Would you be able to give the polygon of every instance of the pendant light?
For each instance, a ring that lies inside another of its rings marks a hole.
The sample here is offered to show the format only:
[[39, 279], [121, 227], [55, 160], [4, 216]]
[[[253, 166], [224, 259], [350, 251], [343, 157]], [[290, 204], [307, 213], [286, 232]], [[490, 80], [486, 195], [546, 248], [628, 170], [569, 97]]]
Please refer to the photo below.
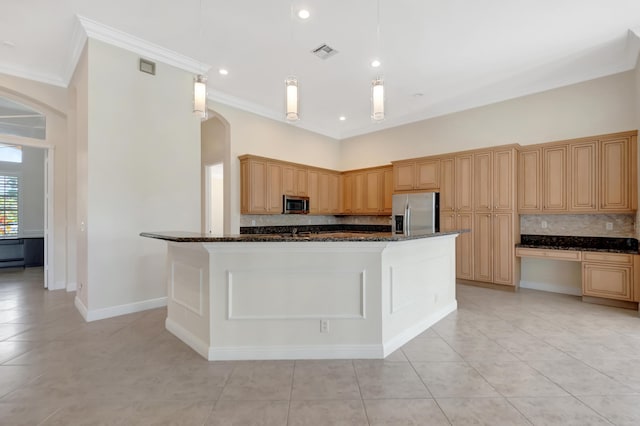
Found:
[[[204, 120], [208, 119], [207, 98], [207, 77], [203, 75], [198, 75], [194, 77], [193, 98], [193, 110], [194, 114]], [[202, 27], [202, 12], [203, 14], [202, 0], [200, 0], [199, 7], [199, 13], [198, 17], [199, 23], [199, 39], [203, 40]]]
[[[385, 116], [384, 107], [385, 100], [384, 89], [384, 84], [383, 80], [379, 75], [372, 81], [371, 92], [371, 117], [373, 121], [383, 121]], [[380, 0], [377, 0], [377, 24], [376, 33], [378, 56], [380, 52]], [[378, 67], [381, 63], [377, 60], [376, 60]]]
[[376, 121], [380, 121], [384, 119], [384, 87], [383, 80], [379, 77], [372, 81], [371, 111], [372, 109], [371, 116], [372, 120]]
[[289, 77], [285, 80], [286, 94], [286, 119], [289, 121], [295, 121], [299, 120], [298, 107], [298, 80], [294, 77]]
[[[290, 122], [299, 121], [299, 116], [298, 81], [295, 76], [290, 76], [285, 79], [285, 108], [286, 106], [285, 116], [286, 120]], [[294, 6], [292, 1], [290, 7], [290, 34], [292, 47], [294, 44], [294, 36], [293, 32], [294, 16]], [[292, 59], [293, 55], [291, 55]]]
[[206, 85], [207, 79], [204, 75], [197, 75], [194, 79], [194, 89], [193, 110], [194, 114], [198, 116], [203, 120], [206, 120], [208, 115], [207, 104], [206, 100], [207, 96], [207, 89]]

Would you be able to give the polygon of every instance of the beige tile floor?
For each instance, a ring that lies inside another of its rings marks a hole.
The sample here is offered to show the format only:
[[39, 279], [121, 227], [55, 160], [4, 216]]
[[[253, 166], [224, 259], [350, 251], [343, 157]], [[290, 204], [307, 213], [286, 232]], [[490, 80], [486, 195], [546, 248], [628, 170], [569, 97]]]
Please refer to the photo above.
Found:
[[141, 425], [164, 424], [199, 425], [545, 425], [640, 425], [640, 319], [634, 311], [584, 304], [575, 297], [523, 290], [516, 294], [458, 285], [459, 309], [383, 361], [358, 360], [223, 362], [207, 362], [163, 329], [165, 311], [161, 309], [85, 324], [73, 305], [74, 294], [42, 290], [42, 269], [0, 271], [0, 425]]

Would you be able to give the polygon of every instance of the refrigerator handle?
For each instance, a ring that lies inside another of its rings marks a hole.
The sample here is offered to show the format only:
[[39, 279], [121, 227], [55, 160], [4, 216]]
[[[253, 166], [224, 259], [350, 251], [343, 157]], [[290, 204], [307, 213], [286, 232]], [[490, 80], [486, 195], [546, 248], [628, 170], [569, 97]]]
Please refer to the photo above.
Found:
[[403, 226], [403, 233], [404, 235], [408, 235], [408, 231], [410, 226], [411, 220], [411, 209], [409, 205], [406, 205], [405, 210], [405, 220]]

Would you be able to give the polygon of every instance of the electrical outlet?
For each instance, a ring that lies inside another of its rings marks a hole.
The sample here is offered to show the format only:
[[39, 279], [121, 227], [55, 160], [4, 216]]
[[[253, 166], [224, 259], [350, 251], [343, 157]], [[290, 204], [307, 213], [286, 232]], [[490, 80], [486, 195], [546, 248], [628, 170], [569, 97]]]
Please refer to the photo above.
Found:
[[611, 222], [606, 222], [606, 230], [613, 230], [613, 223]]
[[251, 220], [251, 225], [254, 226], [256, 225], [256, 221], [255, 220]]
[[320, 332], [323, 333], [329, 333], [329, 320], [320, 320]]
[[542, 222], [541, 220], [541, 227], [542, 229], [546, 229], [548, 226], [548, 225], [547, 221], [543, 220]]

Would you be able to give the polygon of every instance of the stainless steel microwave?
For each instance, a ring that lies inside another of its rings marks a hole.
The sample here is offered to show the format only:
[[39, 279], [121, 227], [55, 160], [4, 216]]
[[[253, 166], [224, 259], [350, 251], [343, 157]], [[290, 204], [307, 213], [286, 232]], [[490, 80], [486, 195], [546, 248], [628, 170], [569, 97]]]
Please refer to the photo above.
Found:
[[297, 196], [293, 196], [283, 195], [283, 214], [309, 214], [309, 197]]

